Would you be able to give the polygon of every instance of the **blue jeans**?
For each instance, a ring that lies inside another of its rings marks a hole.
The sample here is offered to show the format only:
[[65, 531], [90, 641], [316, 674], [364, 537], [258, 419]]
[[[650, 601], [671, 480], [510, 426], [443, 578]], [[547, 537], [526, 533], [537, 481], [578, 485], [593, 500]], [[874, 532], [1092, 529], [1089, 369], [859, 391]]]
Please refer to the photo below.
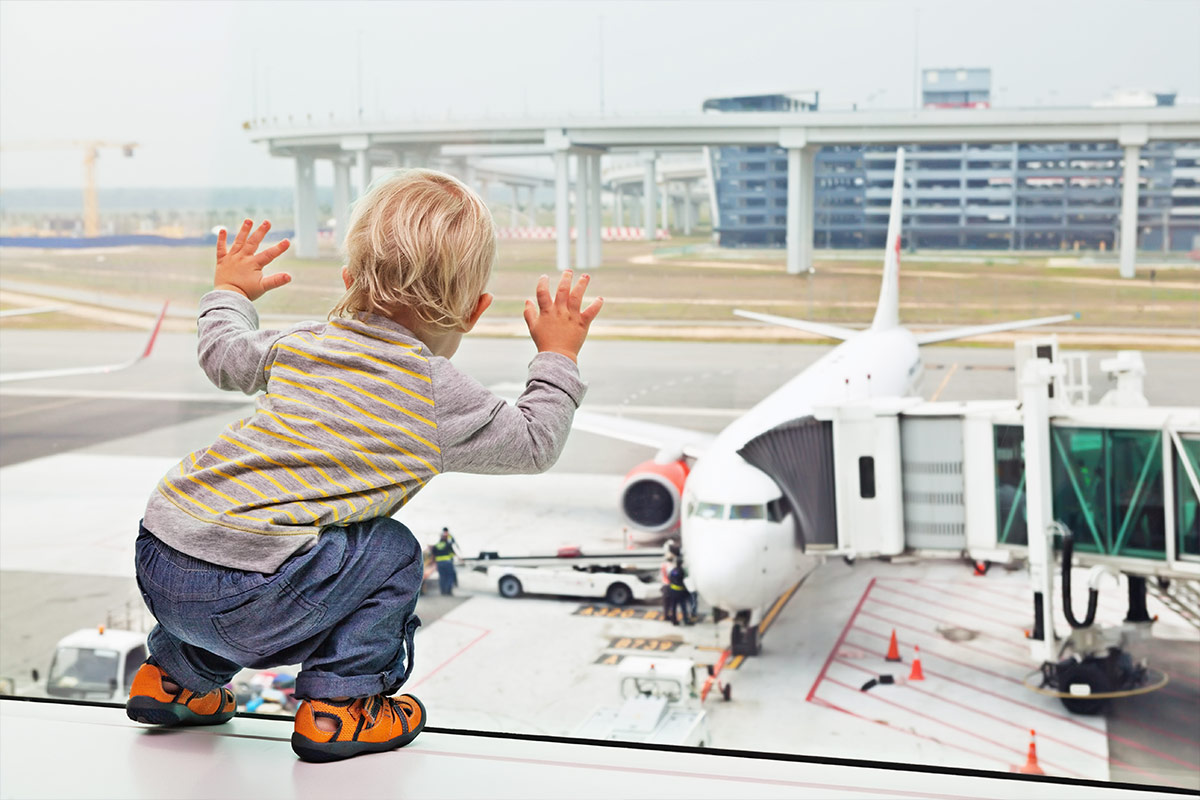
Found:
[[201, 694], [228, 683], [242, 667], [258, 669], [300, 663], [294, 694], [299, 698], [359, 697], [394, 692], [407, 680], [413, 665], [413, 637], [420, 621], [414, 612], [424, 573], [420, 545], [406, 526], [386, 517], [325, 530], [311, 550], [288, 559], [277, 572], [269, 574], [241, 571], [193, 558], [162, 543], [143, 527], [136, 542], [136, 574], [142, 596], [158, 623], [149, 635], [149, 650], [155, 662], [176, 682]]

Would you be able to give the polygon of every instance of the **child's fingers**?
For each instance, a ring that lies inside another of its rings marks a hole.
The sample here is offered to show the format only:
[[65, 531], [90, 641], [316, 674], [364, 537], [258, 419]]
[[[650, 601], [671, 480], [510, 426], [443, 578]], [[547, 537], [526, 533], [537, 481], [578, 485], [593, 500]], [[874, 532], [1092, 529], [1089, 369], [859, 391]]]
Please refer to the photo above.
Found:
[[586, 325], [590, 325], [599, 313], [605, 300], [601, 297], [595, 300], [585, 309], [581, 313], [581, 318]]
[[224, 258], [227, 252], [226, 243], [227, 231], [223, 226], [218, 233], [218, 237], [216, 251], [218, 261]]
[[255, 251], [271, 227], [271, 223], [265, 219], [249, 238], [246, 243], [249, 248], [251, 253]]
[[253, 224], [251, 220], [247, 219], [243, 223], [237, 235], [231, 248], [231, 250], [239, 250], [244, 244]]
[[284, 239], [254, 257], [260, 266], [265, 266], [287, 250], [290, 246], [289, 240]]
[[570, 302], [569, 309], [574, 311], [581, 307], [583, 298], [587, 287], [590, 281], [590, 275], [584, 273], [576, 284], [570, 293]]
[[276, 273], [262, 277], [261, 286], [264, 292], [270, 291], [285, 285], [291, 281], [291, 276], [287, 273]]
[[536, 288], [535, 294], [538, 307], [541, 312], [546, 312], [550, 310], [551, 306], [551, 300], [549, 292], [549, 277], [543, 274], [539, 279]]
[[561, 275], [555, 300], [555, 305], [565, 307], [568, 300], [573, 274], [571, 270], [565, 270]]
[[538, 312], [532, 301], [527, 299], [525, 303], [523, 315], [527, 325], [531, 331], [538, 317]]

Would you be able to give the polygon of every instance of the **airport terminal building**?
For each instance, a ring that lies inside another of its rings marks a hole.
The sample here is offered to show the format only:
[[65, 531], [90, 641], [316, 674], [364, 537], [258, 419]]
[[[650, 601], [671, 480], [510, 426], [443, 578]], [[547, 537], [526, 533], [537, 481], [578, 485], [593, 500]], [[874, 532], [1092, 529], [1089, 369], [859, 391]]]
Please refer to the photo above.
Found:
[[[1114, 249], [1120, 234], [1122, 148], [1116, 141], [1023, 143], [997, 142], [907, 146], [905, 234], [908, 246], [934, 248], [1033, 249]], [[815, 158], [814, 244], [818, 247], [880, 247], [884, 244], [894, 165], [894, 147], [844, 145], [821, 147]], [[769, 146], [726, 146], [710, 149], [716, 212], [715, 230], [723, 247], [784, 247], [786, 238], [787, 158], [785, 149]], [[1200, 249], [1200, 142], [1149, 142], [1142, 148], [1139, 197], [1139, 249], [1167, 251]], [[922, 97], [925, 108], [990, 108], [990, 69], [935, 69], [922, 73]], [[711, 99], [704, 104], [705, 112], [816, 112], [816, 91]], [[1156, 105], [1173, 105], [1174, 95], [1155, 95]]]

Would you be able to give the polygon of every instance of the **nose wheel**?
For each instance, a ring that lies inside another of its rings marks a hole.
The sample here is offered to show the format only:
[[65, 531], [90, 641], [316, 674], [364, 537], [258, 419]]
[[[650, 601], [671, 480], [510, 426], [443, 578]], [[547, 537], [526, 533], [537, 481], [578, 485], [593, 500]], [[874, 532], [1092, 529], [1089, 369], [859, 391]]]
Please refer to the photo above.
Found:
[[731, 643], [730, 647], [732, 655], [752, 656], [759, 655], [761, 648], [759, 626], [750, 624], [750, 611], [739, 611], [735, 617], [731, 633]]

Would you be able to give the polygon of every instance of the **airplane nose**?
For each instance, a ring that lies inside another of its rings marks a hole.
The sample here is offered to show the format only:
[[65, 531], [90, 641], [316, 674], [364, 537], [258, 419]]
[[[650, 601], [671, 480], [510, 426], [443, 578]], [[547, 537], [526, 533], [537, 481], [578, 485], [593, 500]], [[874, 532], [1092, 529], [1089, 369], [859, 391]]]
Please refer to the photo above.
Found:
[[712, 522], [693, 518], [685, 521], [682, 542], [685, 565], [697, 591], [711, 605], [727, 609], [749, 607], [742, 604], [748, 588], [753, 585], [760, 572], [761, 541], [749, 531], [745, 531], [746, 536], [732, 536], [728, 523]]

